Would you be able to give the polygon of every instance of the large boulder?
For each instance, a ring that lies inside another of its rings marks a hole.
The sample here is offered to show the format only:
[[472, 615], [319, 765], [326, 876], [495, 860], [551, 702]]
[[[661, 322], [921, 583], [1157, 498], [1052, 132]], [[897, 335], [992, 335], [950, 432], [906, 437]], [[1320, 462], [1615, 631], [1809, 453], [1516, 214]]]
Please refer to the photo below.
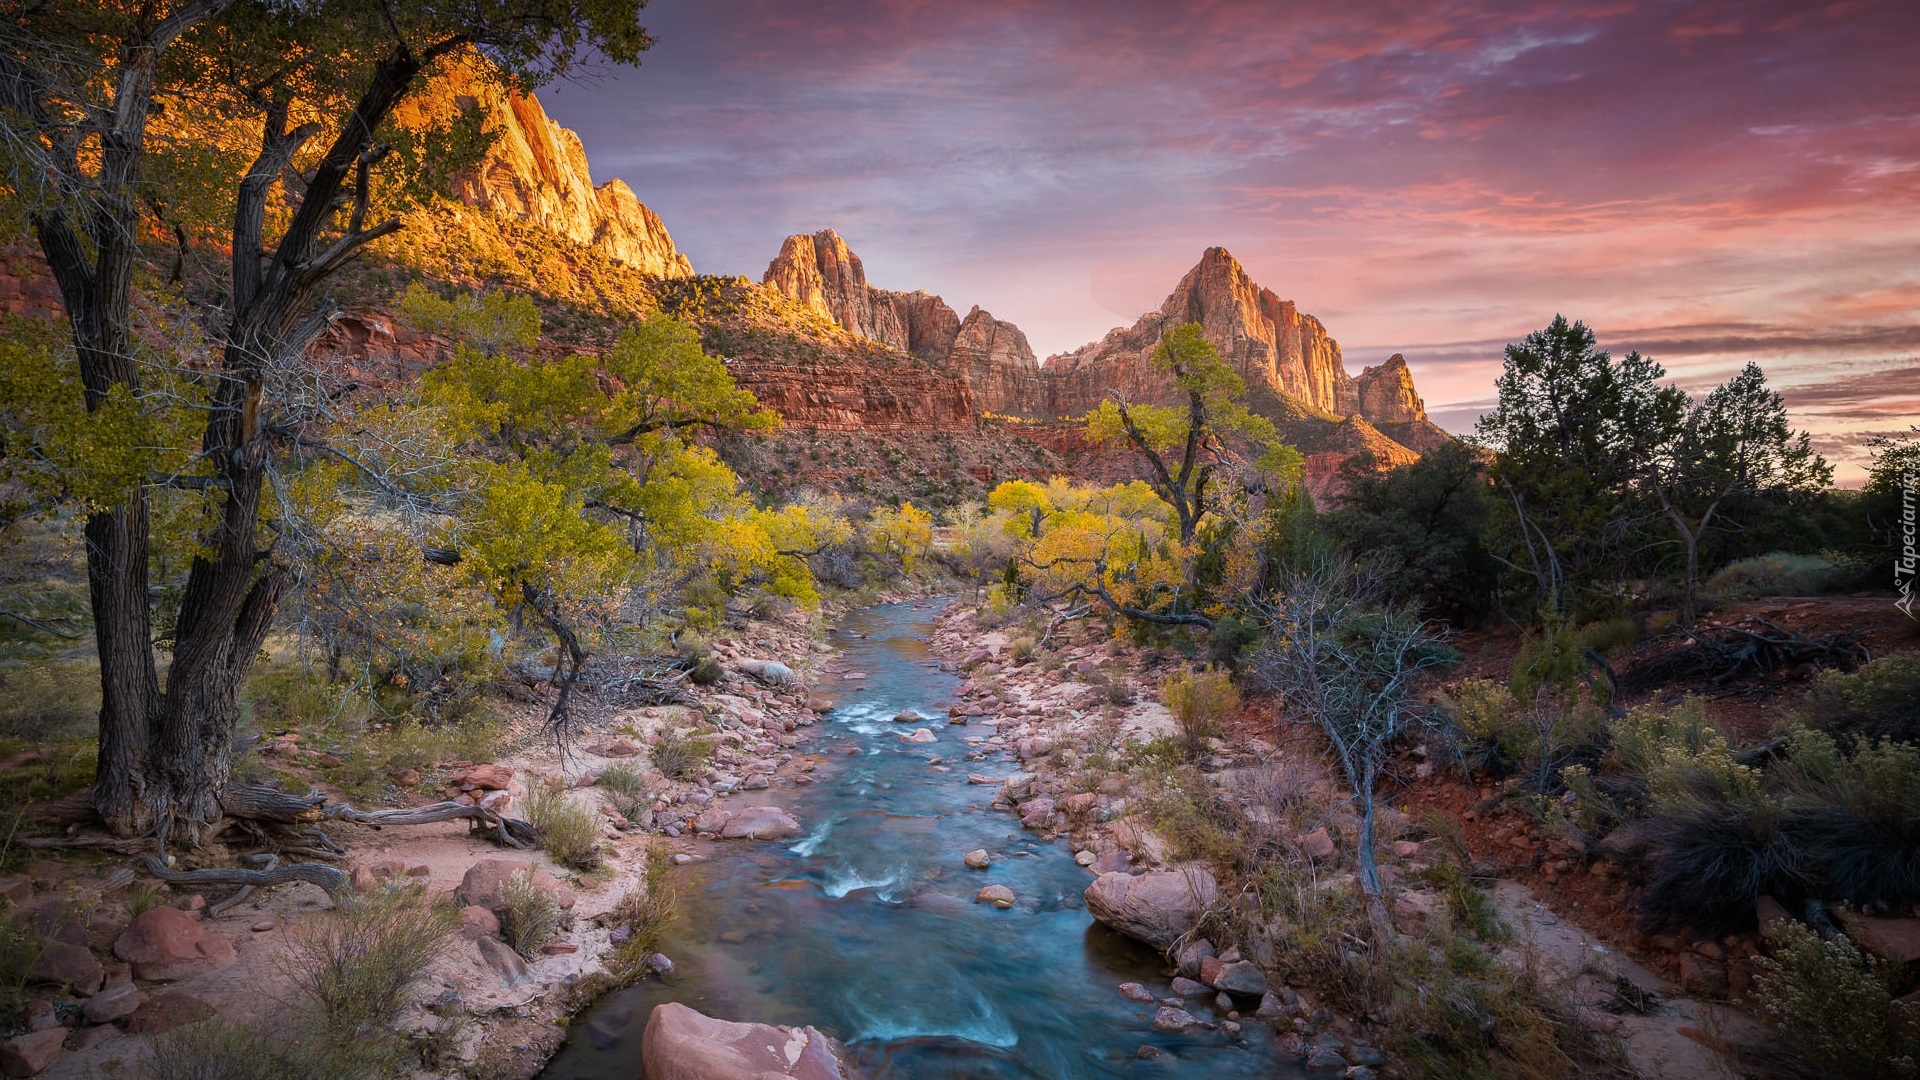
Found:
[[114, 942], [113, 950], [116, 957], [131, 964], [134, 977], [150, 981], [175, 981], [193, 978], [232, 965], [236, 959], [234, 948], [228, 940], [210, 932], [197, 920], [175, 907], [160, 906], [148, 910], [135, 918]]
[[750, 1023], [737, 1023], [711, 1018], [682, 1004], [669, 1002], [654, 1007], [643, 1033], [642, 1073], [650, 1080], [776, 1080], [781, 1077], [802, 1080], [842, 1080], [847, 1074], [826, 1037], [813, 1027], [792, 1028]]
[[24, 1034], [0, 1044], [0, 1074], [9, 1077], [31, 1077], [49, 1068], [60, 1054], [68, 1032], [65, 1028], [55, 1028]]
[[798, 681], [796, 673], [785, 664], [765, 659], [745, 659], [737, 661], [734, 665], [736, 669], [765, 684], [783, 687], [792, 685]]
[[1218, 900], [1218, 885], [1209, 872], [1195, 868], [1177, 871], [1150, 873], [1134, 876], [1116, 872], [1101, 875], [1085, 892], [1084, 897], [1089, 912], [1098, 920], [1118, 932], [1165, 950], [1173, 947], [1180, 938], [1197, 928], [1210, 907]]
[[551, 896], [562, 910], [571, 910], [577, 900], [573, 890], [545, 868], [527, 861], [506, 859], [487, 859], [475, 864], [467, 871], [455, 892], [455, 900], [461, 907], [478, 906], [493, 912], [497, 918], [509, 909], [508, 882], [516, 874], [526, 875], [534, 888]]
[[779, 839], [795, 835], [802, 831], [801, 823], [777, 807], [765, 806], [750, 806], [742, 809], [728, 820], [720, 832], [721, 837], [729, 839]]
[[68, 985], [81, 994], [91, 994], [100, 989], [104, 979], [104, 969], [90, 949], [84, 946], [57, 940], [44, 942], [29, 974], [29, 981]]

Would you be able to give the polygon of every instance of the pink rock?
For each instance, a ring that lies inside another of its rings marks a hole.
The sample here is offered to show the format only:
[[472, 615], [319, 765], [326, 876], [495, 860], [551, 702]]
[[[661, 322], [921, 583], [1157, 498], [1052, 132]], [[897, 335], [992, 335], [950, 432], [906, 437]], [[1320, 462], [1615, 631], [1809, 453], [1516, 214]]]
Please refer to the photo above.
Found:
[[1402, 858], [1413, 858], [1418, 856], [1422, 849], [1418, 842], [1406, 840], [1401, 840], [1394, 843], [1393, 849], [1396, 856]]
[[1322, 826], [1299, 838], [1299, 843], [1303, 852], [1316, 861], [1325, 861], [1334, 858], [1337, 853], [1337, 847], [1326, 828]]
[[127, 1025], [127, 1031], [131, 1034], [153, 1035], [213, 1017], [215, 1010], [205, 1002], [181, 990], [171, 990], [153, 997], [141, 1005], [132, 1013]]
[[512, 796], [510, 792], [505, 790], [492, 790], [487, 792], [477, 801], [480, 807], [500, 812], [507, 810], [512, 805]]
[[509, 787], [514, 775], [513, 767], [497, 764], [480, 764], [464, 770], [451, 778], [452, 782], [477, 789], [492, 790], [503, 790]]
[[724, 1021], [710, 1018], [680, 1003], [666, 1002], [652, 1009], [642, 1037], [642, 1073], [650, 1080], [709, 1080], [720, 1077], [750, 1077], [756, 1080], [839, 1080], [845, 1073], [829, 1040], [815, 1028], [791, 1028]]
[[174, 981], [191, 978], [230, 966], [236, 959], [233, 947], [226, 939], [210, 932], [199, 922], [176, 908], [161, 906], [149, 910], [134, 919], [115, 941], [113, 951], [118, 958], [131, 964], [135, 977], [151, 981]]
[[463, 906], [481, 906], [498, 915], [508, 909], [508, 882], [515, 874], [526, 875], [533, 888], [551, 895], [563, 910], [571, 910], [577, 900], [573, 890], [544, 868], [530, 862], [505, 859], [488, 859], [477, 863], [467, 871], [455, 892], [455, 901]]
[[67, 1033], [66, 1029], [56, 1027], [19, 1036], [0, 1045], [0, 1072], [9, 1077], [29, 1077], [47, 1070], [60, 1055]]
[[475, 904], [466, 906], [460, 909], [462, 935], [472, 939], [497, 937], [500, 932], [500, 922], [493, 911], [485, 907]]

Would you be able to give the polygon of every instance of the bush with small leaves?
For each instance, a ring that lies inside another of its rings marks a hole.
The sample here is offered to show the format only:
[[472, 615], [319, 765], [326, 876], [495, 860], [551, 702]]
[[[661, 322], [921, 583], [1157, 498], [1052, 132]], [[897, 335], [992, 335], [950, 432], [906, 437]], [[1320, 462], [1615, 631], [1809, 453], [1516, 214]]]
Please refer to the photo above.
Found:
[[1813, 1075], [1840, 1080], [1920, 1080], [1920, 1006], [1894, 999], [1900, 973], [1899, 965], [1870, 956], [1842, 935], [1823, 941], [1813, 930], [1796, 923], [1787, 923], [1770, 933], [1770, 955], [1760, 958], [1756, 986], [1759, 1003], [1776, 1020], [1775, 1034], [1785, 1050], [1804, 1061]]
[[694, 735], [668, 731], [662, 733], [657, 742], [651, 749], [651, 756], [655, 767], [669, 779], [684, 780], [695, 778], [705, 771], [711, 750], [711, 741]]
[[1241, 699], [1226, 670], [1210, 667], [1202, 672], [1177, 674], [1166, 680], [1161, 689], [1162, 701], [1173, 715], [1188, 756], [1197, 756], [1205, 750], [1208, 741], [1223, 733], [1225, 720], [1238, 710]]

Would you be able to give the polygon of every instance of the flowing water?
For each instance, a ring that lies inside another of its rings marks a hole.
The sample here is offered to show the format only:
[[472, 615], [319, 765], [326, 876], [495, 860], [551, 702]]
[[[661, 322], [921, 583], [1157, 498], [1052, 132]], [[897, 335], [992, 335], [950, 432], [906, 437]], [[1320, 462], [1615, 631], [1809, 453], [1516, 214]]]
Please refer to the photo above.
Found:
[[[814, 729], [809, 750], [829, 756], [812, 787], [733, 799], [786, 805], [807, 830], [785, 843], [733, 842], [674, 872], [681, 908], [661, 942], [677, 971], [609, 996], [573, 1024], [573, 1036], [543, 1075], [550, 1080], [633, 1080], [639, 1073], [642, 1029], [654, 1004], [675, 1000], [722, 1019], [818, 1027], [848, 1044], [853, 1066], [870, 1075], [901, 1078], [1024, 1077], [1051, 1079], [1121, 1076], [1236, 1078], [1305, 1076], [1278, 1056], [1270, 1028], [1249, 1019], [1239, 1040], [1202, 1027], [1174, 1035], [1151, 1030], [1154, 1007], [1118, 995], [1116, 985], [1136, 980], [1165, 997], [1168, 977], [1156, 953], [1093, 922], [1080, 898], [1092, 875], [1075, 864], [1069, 844], [1043, 842], [1008, 813], [989, 808], [997, 787], [968, 785], [968, 771], [1004, 777], [1017, 769], [1011, 758], [966, 763], [962, 735], [991, 735], [990, 729], [929, 723], [941, 741], [926, 746], [903, 743], [893, 716], [906, 708], [942, 718], [958, 681], [929, 661], [923, 641], [938, 615], [939, 602], [886, 605], [851, 614], [838, 627], [844, 663], [867, 678], [822, 685], [841, 704]], [[1010, 886], [1019, 902], [1009, 911], [973, 902], [974, 893], [990, 882]], [[965, 869], [961, 856], [978, 847], [996, 856], [986, 872]], [[1208, 1004], [1196, 1000], [1188, 1011], [1217, 1020]], [[1156, 1059], [1136, 1057], [1143, 1045], [1162, 1051]], [[928, 764], [944, 757], [952, 771]]]

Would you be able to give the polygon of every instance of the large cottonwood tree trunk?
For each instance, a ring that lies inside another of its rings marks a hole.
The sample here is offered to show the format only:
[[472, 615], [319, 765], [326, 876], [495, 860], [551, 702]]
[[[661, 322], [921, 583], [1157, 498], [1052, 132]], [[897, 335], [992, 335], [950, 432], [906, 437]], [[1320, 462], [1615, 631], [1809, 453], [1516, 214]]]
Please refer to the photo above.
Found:
[[[314, 123], [288, 129], [289, 101], [276, 98], [266, 111], [259, 156], [240, 183], [232, 236], [232, 307], [202, 446], [218, 514], [188, 572], [163, 685], [153, 640], [148, 493], [136, 486], [118, 506], [90, 513], [85, 529], [88, 581], [101, 669], [100, 745], [92, 805], [108, 829], [121, 837], [155, 833], [164, 841], [195, 845], [224, 813], [293, 813], [297, 808], [252, 790], [227, 795], [241, 692], [291, 578], [262, 527], [261, 501], [269, 486], [273, 452], [271, 378], [299, 358], [331, 321], [332, 309], [313, 310], [316, 289], [370, 242], [399, 228], [397, 219], [366, 226], [371, 169], [384, 153], [372, 137], [430, 60], [465, 43], [450, 37], [424, 53], [397, 44], [386, 56], [306, 183], [291, 222], [269, 256], [263, 233], [267, 200], [295, 154], [321, 131]], [[184, 4], [163, 21], [135, 15], [110, 70], [111, 99], [92, 112], [99, 154], [91, 161], [54, 102], [73, 89], [15, 54], [0, 59], [0, 98], [44, 136], [45, 166], [75, 198], [33, 214], [33, 225], [68, 314], [88, 409], [98, 409], [117, 388], [139, 395], [142, 386], [134, 349], [130, 293], [138, 251], [140, 168], [158, 58], [181, 33], [219, 12], [229, 0]]]

